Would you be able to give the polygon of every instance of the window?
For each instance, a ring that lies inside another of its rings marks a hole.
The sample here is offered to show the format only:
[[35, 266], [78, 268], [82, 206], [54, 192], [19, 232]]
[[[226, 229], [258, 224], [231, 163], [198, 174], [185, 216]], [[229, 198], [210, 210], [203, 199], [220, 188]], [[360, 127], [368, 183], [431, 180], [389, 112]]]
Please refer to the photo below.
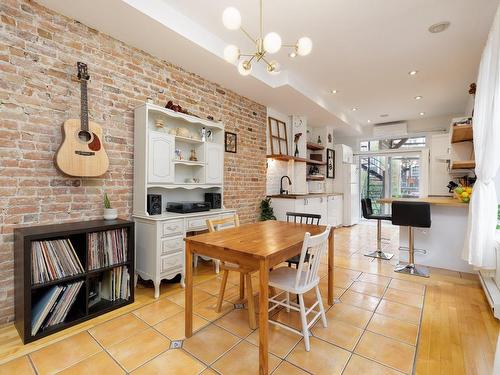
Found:
[[376, 140], [364, 141], [360, 141], [360, 151], [374, 151], [393, 150], [409, 148], [422, 148], [426, 147], [426, 137], [413, 137], [409, 138], [397, 138]]

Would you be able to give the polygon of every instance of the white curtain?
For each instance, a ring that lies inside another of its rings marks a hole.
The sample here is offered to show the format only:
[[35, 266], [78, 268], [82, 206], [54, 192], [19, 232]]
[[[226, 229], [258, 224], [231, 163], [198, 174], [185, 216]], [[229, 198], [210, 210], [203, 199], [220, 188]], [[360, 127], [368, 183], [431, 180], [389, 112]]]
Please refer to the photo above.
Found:
[[477, 180], [474, 187], [469, 209], [468, 227], [463, 254], [463, 258], [475, 267], [486, 269], [496, 269], [495, 235], [497, 216], [497, 200], [496, 196], [494, 178], [500, 165], [500, 7], [499, 5], [481, 60], [479, 71], [475, 101], [473, 124], [474, 146]]

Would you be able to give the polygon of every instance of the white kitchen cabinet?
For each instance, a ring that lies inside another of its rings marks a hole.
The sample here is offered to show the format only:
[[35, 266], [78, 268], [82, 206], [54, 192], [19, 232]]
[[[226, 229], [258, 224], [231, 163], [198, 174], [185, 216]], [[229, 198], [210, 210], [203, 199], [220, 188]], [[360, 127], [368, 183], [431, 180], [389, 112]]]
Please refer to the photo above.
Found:
[[335, 227], [342, 226], [343, 224], [343, 199], [342, 195], [329, 195], [327, 205], [328, 214], [327, 216], [328, 220], [328, 224]]
[[304, 199], [304, 213], [317, 214], [321, 215], [320, 224], [325, 226], [327, 222], [327, 196], [323, 196], [321, 197], [316, 197], [308, 198], [310, 197]]
[[173, 183], [175, 178], [173, 161], [175, 140], [174, 136], [167, 134], [154, 131], [149, 131], [148, 148], [149, 152], [148, 163], [148, 183]]
[[450, 180], [450, 175], [448, 169], [448, 163], [446, 159], [450, 159], [450, 139], [449, 134], [438, 134], [431, 136], [430, 145], [430, 151], [429, 180], [430, 178], [429, 191], [429, 195], [450, 195], [447, 185]]
[[206, 169], [205, 182], [208, 184], [222, 184], [223, 180], [223, 149], [222, 145], [208, 142], [205, 144], [206, 148], [205, 152], [206, 154]]

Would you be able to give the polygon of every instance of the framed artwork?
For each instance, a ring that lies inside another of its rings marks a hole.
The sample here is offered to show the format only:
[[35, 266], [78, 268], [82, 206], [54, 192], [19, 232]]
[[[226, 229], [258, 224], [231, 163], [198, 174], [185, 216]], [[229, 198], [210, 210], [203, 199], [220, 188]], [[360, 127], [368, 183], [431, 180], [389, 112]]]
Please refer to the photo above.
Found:
[[335, 177], [335, 151], [332, 149], [328, 149], [326, 150], [327, 156], [326, 154], [327, 162], [327, 178], [331, 178], [334, 179]]
[[237, 153], [237, 133], [225, 132], [225, 152], [236, 153]]
[[288, 148], [287, 127], [285, 122], [270, 117], [268, 118], [271, 152], [272, 155], [288, 155]]

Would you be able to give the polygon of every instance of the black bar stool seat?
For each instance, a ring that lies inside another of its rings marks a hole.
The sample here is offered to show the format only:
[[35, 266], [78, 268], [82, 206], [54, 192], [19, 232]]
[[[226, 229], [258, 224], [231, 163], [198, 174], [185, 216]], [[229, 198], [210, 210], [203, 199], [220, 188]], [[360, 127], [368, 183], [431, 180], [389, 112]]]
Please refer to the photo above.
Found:
[[414, 253], [415, 255], [414, 240], [414, 228], [431, 228], [431, 217], [430, 204], [423, 202], [399, 201], [394, 201], [392, 204], [392, 224], [395, 225], [404, 226], [408, 227], [408, 248], [409, 253], [408, 264], [398, 264], [394, 271], [422, 277], [429, 277], [429, 270], [425, 267], [417, 267], [415, 264]]
[[389, 260], [393, 257], [393, 253], [386, 253], [382, 251], [382, 247], [381, 242], [382, 242], [381, 225], [382, 220], [391, 221], [391, 215], [377, 215], [373, 213], [372, 202], [370, 198], [366, 198], [361, 200], [361, 205], [364, 219], [377, 220], [377, 250], [364, 255], [370, 257], [387, 260]]

